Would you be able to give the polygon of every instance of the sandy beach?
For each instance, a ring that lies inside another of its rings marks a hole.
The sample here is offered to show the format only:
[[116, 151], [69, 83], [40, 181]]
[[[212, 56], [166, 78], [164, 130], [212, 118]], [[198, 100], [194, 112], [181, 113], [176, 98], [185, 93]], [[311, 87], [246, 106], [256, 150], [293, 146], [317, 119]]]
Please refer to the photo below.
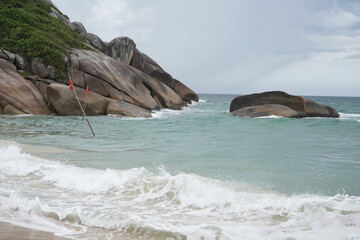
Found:
[[59, 237], [50, 232], [41, 231], [22, 227], [11, 224], [10, 223], [0, 222], [0, 240], [69, 240], [69, 238]]

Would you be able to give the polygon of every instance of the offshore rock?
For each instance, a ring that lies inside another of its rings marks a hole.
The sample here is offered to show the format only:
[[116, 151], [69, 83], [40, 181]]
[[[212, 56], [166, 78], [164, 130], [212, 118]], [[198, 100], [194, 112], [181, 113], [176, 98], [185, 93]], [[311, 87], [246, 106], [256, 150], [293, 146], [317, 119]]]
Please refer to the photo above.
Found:
[[109, 56], [121, 62], [122, 63], [127, 64], [129, 65], [133, 57], [135, 48], [136, 48], [136, 45], [133, 40], [127, 37], [120, 37], [113, 39], [108, 45], [108, 51], [107, 49], [108, 56]]
[[[328, 106], [316, 103], [316, 102], [306, 99], [300, 96], [293, 96], [281, 91], [273, 91], [271, 92], [266, 92], [248, 95], [243, 96], [239, 96], [233, 99], [230, 106], [230, 112], [234, 112], [237, 110], [249, 107], [272, 104], [285, 106], [299, 113], [299, 117], [339, 117], [338, 112], [334, 109]], [[242, 114], [249, 113], [250, 115], [254, 112], [263, 112], [258, 108], [251, 108], [242, 111], [241, 110]], [[285, 109], [280, 110], [279, 108], [275, 109], [268, 106], [267, 110], [263, 109], [264, 114], [269, 111], [275, 112], [286, 112]]]
[[269, 104], [265, 105], [262, 105], [247, 107], [236, 110], [231, 114], [244, 117], [257, 117], [270, 116], [272, 115], [285, 117], [290, 118], [300, 118], [304, 117], [305, 114], [301, 112], [297, 112], [283, 105], [273, 104]]
[[339, 113], [333, 108], [326, 105], [320, 104], [317, 103], [311, 100], [305, 99], [305, 112], [307, 117], [332, 117], [336, 118], [339, 117]]
[[51, 110], [47, 105], [41, 93], [37, 89], [32, 82], [26, 80], [16, 72], [8, 70], [4, 70], [0, 69], [0, 105], [5, 109], [7, 105], [11, 105], [10, 109], [15, 108], [23, 113], [30, 114], [34, 114], [47, 115], [52, 114]]

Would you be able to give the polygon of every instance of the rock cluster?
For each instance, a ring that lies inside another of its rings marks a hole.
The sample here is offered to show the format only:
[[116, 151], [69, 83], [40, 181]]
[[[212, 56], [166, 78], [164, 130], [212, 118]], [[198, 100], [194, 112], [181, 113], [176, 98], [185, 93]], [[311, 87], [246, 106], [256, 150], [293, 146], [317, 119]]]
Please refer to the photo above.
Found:
[[[71, 22], [68, 17], [59, 12], [51, 0], [46, 0], [51, 10], [50, 15], [56, 18], [81, 35], [91, 50], [77, 49], [70, 49], [64, 57], [64, 61], [68, 67], [68, 72], [80, 101], [84, 105], [86, 100], [86, 114], [91, 115], [97, 115], [112, 114], [133, 117], [151, 117], [151, 111], [163, 108], [179, 110], [192, 101], [199, 101], [197, 94], [166, 72], [152, 59], [138, 50], [134, 41], [127, 37], [118, 37], [107, 43], [93, 33], [88, 33], [81, 22]], [[39, 58], [35, 58], [28, 62], [21, 56], [0, 48], [0, 114], [36, 114], [81, 115], [82, 113], [74, 93], [67, 85], [69, 80], [56, 78], [56, 69], [52, 66], [48, 66]], [[86, 96], [85, 93], [87, 87], [90, 91]]]
[[274, 115], [290, 118], [317, 117], [331, 117], [335, 118], [339, 117], [338, 111], [328, 106], [320, 104], [300, 96], [294, 96], [281, 91], [273, 91], [271, 92], [265, 92], [242, 96], [239, 96], [233, 99], [230, 106], [230, 112], [234, 115], [245, 117], [258, 117]]

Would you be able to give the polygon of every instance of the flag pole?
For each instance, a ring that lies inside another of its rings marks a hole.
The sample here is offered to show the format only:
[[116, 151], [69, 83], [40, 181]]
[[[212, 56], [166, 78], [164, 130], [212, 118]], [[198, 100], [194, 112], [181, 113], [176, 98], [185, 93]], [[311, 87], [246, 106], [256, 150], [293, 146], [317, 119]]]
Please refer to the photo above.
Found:
[[[85, 91], [84, 105], [84, 114], [86, 111], [86, 102], [88, 91], [88, 87]], [[82, 120], [84, 120], [84, 116], [83, 114]]]
[[89, 121], [88, 120], [84, 110], [81, 104], [76, 92], [70, 77], [70, 75], [68, 71], [68, 76], [71, 82], [72, 87], [73, 86], [72, 88], [74, 92], [76, 98], [83, 114], [83, 118], [84, 116], [88, 124], [90, 129], [91, 129], [93, 135], [95, 138], [95, 134], [93, 130]]

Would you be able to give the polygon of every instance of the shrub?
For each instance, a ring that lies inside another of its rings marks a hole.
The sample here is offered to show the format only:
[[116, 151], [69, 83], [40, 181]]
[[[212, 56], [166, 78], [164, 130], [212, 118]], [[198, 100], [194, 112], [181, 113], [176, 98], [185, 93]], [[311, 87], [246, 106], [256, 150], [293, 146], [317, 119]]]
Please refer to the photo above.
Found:
[[59, 20], [50, 15], [51, 9], [49, 4], [42, 0], [0, 0], [0, 49], [6, 49], [12, 52], [18, 53], [24, 56], [27, 62], [31, 62], [34, 57], [38, 57], [42, 58], [45, 64], [54, 66], [56, 69], [56, 78], [62, 78], [66, 76], [66, 65], [64, 61], [64, 57], [71, 48], [88, 48], [85, 44], [82, 37], [75, 31]]

